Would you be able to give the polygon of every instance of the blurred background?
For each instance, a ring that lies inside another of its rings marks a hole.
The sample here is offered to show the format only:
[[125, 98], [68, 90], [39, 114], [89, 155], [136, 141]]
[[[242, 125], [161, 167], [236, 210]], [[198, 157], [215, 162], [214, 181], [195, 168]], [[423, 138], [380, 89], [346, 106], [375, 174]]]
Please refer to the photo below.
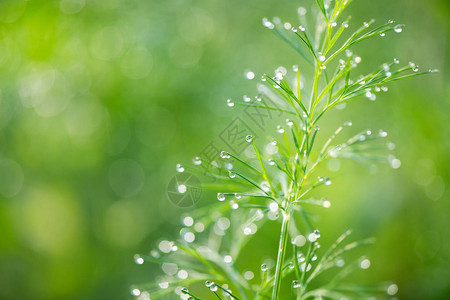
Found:
[[[245, 80], [245, 71], [251, 70], [258, 76], [271, 72], [280, 65], [305, 64], [296, 52], [261, 25], [262, 17], [279, 17], [296, 25], [298, 6], [312, 7], [315, 1], [199, 0], [107, 0], [0, 0], [0, 299], [131, 299], [130, 285], [152, 281], [159, 269], [152, 265], [137, 266], [133, 260], [134, 253], [147, 253], [162, 237], [176, 237], [181, 215], [190, 210], [175, 207], [166, 196], [167, 184], [175, 173], [175, 163], [187, 163], [221, 132], [237, 112], [226, 107], [224, 99], [256, 94], [256, 80]], [[351, 118], [356, 129], [381, 128], [389, 132], [403, 166], [397, 170], [381, 167], [375, 173], [355, 163], [346, 163], [343, 171], [331, 175], [334, 184], [326, 191], [334, 205], [323, 214], [319, 224], [325, 240], [332, 241], [348, 227], [354, 228], [358, 237], [376, 236], [378, 243], [366, 251], [372, 262], [372, 270], [365, 277], [371, 280], [395, 280], [400, 286], [399, 299], [450, 299], [450, 154], [449, 2], [445, 0], [390, 0], [353, 2], [347, 13], [353, 15], [352, 22], [359, 24], [373, 17], [381, 23], [391, 18], [406, 25], [403, 33], [372, 40], [352, 49], [364, 59], [359, 68], [362, 73], [396, 57], [404, 64], [413, 59], [422, 69], [439, 68], [440, 73], [400, 82], [373, 102], [363, 99], [329, 115], [328, 130]], [[213, 202], [215, 198], [203, 197], [197, 206]]]

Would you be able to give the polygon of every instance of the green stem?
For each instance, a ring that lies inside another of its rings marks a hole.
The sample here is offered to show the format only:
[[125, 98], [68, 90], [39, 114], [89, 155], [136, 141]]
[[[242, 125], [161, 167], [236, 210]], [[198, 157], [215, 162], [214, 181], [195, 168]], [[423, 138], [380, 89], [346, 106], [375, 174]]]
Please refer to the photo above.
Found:
[[281, 273], [283, 266], [284, 258], [286, 251], [286, 246], [288, 238], [288, 228], [291, 215], [291, 204], [288, 200], [287, 205], [286, 212], [283, 212], [283, 219], [281, 231], [278, 251], [276, 268], [274, 278], [274, 284], [272, 296], [272, 300], [276, 300], [279, 299], [279, 295], [281, 284]]

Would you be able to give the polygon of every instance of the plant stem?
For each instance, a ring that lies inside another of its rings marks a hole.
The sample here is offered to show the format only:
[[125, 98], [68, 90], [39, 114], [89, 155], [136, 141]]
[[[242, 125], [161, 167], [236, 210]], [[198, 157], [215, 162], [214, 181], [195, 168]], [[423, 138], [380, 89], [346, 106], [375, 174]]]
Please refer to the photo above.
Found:
[[282, 224], [278, 251], [276, 268], [274, 278], [274, 284], [272, 296], [272, 300], [278, 300], [279, 294], [281, 283], [281, 273], [283, 266], [284, 258], [286, 251], [286, 245], [288, 238], [288, 228], [291, 215], [291, 204], [288, 200], [286, 210], [287, 211], [283, 211], [283, 220]]

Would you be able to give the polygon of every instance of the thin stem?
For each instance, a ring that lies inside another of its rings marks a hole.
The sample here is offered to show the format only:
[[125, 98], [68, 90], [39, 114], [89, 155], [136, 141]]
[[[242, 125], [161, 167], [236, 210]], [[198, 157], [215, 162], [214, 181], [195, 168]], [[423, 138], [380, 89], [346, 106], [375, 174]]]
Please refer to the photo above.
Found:
[[279, 298], [279, 294], [281, 285], [281, 278], [282, 280], [281, 274], [284, 258], [286, 251], [286, 246], [288, 238], [288, 231], [289, 223], [291, 215], [291, 204], [288, 200], [286, 210], [283, 214], [283, 219], [280, 237], [278, 252], [276, 268], [274, 278], [274, 284], [272, 296], [272, 300], [276, 300]]

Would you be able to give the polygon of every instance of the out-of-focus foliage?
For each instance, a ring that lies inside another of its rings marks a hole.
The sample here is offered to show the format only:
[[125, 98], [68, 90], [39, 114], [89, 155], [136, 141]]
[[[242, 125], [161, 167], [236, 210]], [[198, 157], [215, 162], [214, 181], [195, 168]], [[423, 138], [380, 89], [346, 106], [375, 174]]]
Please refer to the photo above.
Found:
[[[314, 1], [204, 1], [172, 0], [165, 1], [81, 0], [42, 1], [2, 0], [0, 4], [0, 231], [0, 299], [128, 299], [132, 283], [149, 282], [158, 271], [155, 266], [133, 264], [133, 253], [149, 251], [162, 236], [176, 235], [183, 210], [173, 206], [166, 196], [166, 187], [175, 170], [174, 163], [195, 157], [230, 121], [231, 115], [223, 100], [254, 92], [254, 82], [243, 79], [246, 68], [260, 74], [292, 62], [297, 54], [261, 26], [261, 17], [278, 15], [284, 19], [295, 19], [298, 6], [312, 7]], [[422, 68], [440, 68], [441, 74], [402, 82], [372, 103], [354, 103], [351, 113], [343, 110], [332, 113], [336, 124], [348, 119], [367, 127], [383, 127], [397, 145], [396, 154], [402, 161], [402, 167], [396, 172], [381, 169], [372, 174], [359, 165], [349, 164], [344, 174], [337, 171], [330, 191], [333, 204], [321, 221], [323, 239], [330, 242], [347, 227], [358, 228], [361, 236], [375, 236], [378, 242], [370, 251], [373, 277], [398, 281], [401, 299], [447, 299], [449, 294], [450, 245], [449, 240], [450, 153], [448, 27], [449, 4], [443, 0], [421, 1], [354, 1], [349, 9], [355, 23], [366, 21], [362, 17], [374, 17], [382, 21], [392, 18], [406, 25], [404, 32], [373, 44], [363, 44], [353, 49], [364, 59], [359, 68], [366, 71], [396, 56], [402, 61], [414, 59]], [[198, 206], [214, 201], [216, 197], [205, 194]], [[249, 257], [249, 264], [261, 265]]]

